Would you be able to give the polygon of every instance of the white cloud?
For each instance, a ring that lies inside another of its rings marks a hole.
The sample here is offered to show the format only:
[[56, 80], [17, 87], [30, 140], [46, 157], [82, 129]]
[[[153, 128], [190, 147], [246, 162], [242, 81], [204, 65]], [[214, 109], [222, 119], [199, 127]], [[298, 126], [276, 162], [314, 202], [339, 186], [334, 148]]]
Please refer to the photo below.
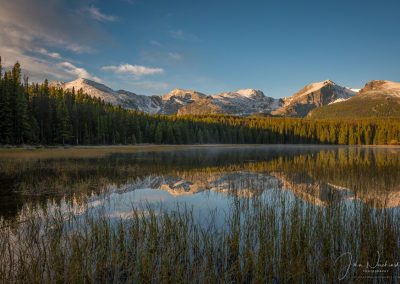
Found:
[[[6, 36], [13, 39], [22, 40], [30, 44], [31, 49], [39, 43], [39, 46], [49, 45], [72, 51], [77, 53], [93, 51], [87, 44], [93, 39], [100, 36], [98, 27], [91, 25], [88, 21], [86, 16], [79, 15], [68, 8], [69, 3], [63, 0], [54, 1], [38, 0], [33, 1], [29, 0], [19, 0], [15, 1], [1, 1], [0, 18], [0, 39]], [[13, 44], [16, 45], [16, 42], [11, 42], [4, 40], [9, 45]]]
[[62, 62], [58, 65], [61, 66], [64, 70], [64, 71], [73, 76], [77, 78], [81, 78], [90, 79], [102, 83], [100, 82], [104, 82], [99, 78], [90, 74], [86, 69], [79, 67], [76, 66], [69, 62]]
[[44, 59], [38, 58], [25, 54], [23, 50], [16, 48], [5, 47], [0, 45], [0, 53], [2, 57], [2, 63], [4, 67], [9, 68], [17, 61], [20, 63], [25, 76], [26, 75], [33, 81], [41, 81], [46, 78], [61, 80], [68, 78], [68, 74], [59, 69], [54, 62]]
[[[103, 33], [93, 21], [88, 21], [87, 16], [83, 16], [76, 13], [76, 9], [70, 8], [70, 3], [65, 0], [50, 1], [44, 0], [27, 0], [1, 1], [0, 17], [0, 55], [2, 56], [4, 67], [11, 67], [16, 61], [20, 62], [24, 72], [32, 81], [41, 81], [45, 78], [52, 80], [67, 80], [72, 78], [71, 69], [66, 70], [65, 66], [59, 66], [60, 60], [64, 60], [60, 50], [67, 50], [76, 53], [86, 53], [94, 50], [89, 46], [98, 39], [104, 39]], [[53, 51], [57, 48], [57, 52]]]
[[200, 38], [193, 34], [188, 32], [184, 32], [183, 30], [173, 30], [169, 31], [170, 36], [175, 39], [186, 41], [198, 42], [201, 41]]
[[103, 13], [97, 8], [94, 6], [92, 6], [85, 9], [84, 10], [88, 12], [91, 17], [96, 20], [102, 22], [111, 21], [109, 22], [115, 21], [119, 18], [118, 17], [111, 15], [107, 15]]
[[104, 66], [100, 69], [107, 71], [109, 71], [120, 74], [131, 74], [138, 77], [143, 76], [150, 75], [161, 74], [165, 71], [161, 68], [156, 68], [148, 67], [137, 65], [126, 64], [122, 64], [118, 66]]
[[61, 55], [59, 53], [55, 52], [50, 52], [46, 49], [44, 48], [40, 48], [35, 51], [38, 53], [44, 55], [51, 58], [57, 59], [61, 59]]

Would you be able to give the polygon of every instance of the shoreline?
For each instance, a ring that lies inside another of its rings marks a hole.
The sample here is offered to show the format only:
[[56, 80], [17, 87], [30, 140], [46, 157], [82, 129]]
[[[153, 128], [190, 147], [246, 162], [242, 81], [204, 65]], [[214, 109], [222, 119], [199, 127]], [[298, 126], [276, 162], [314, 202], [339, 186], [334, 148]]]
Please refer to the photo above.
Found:
[[273, 149], [280, 148], [285, 148], [289, 149], [298, 148], [307, 148], [324, 149], [335, 148], [387, 149], [395, 150], [400, 149], [400, 145], [338, 145], [316, 144], [188, 144], [184, 145], [164, 144], [160, 145], [154, 144], [137, 144], [133, 145], [80, 145], [76, 146], [72, 145], [64, 146], [59, 145], [49, 146], [33, 146], [29, 145], [13, 146], [4, 147], [0, 145], [0, 159], [29, 158], [83, 158], [103, 156], [115, 153], [127, 153], [150, 152], [177, 151], [207, 149], [230, 149], [269, 148]]
[[400, 148], [400, 144], [398, 145], [383, 144], [375, 145], [359, 145], [337, 144], [316, 144], [308, 143], [302, 144], [298, 143], [276, 144], [252, 144], [248, 143], [244, 144], [227, 144], [215, 143], [193, 144], [162, 144], [145, 143], [141, 144], [117, 144], [89, 145], [44, 145], [40, 144], [36, 145], [27, 144], [17, 145], [0, 145], [0, 150], [22, 149], [27, 150], [55, 149], [76, 149], [83, 148], [81, 149], [113, 148], [134, 148], [157, 147], [222, 147], [234, 147], [238, 146], [241, 147], [250, 146], [248, 147], [257, 146], [314, 146], [335, 147], [333, 146], [342, 147], [381, 147]]

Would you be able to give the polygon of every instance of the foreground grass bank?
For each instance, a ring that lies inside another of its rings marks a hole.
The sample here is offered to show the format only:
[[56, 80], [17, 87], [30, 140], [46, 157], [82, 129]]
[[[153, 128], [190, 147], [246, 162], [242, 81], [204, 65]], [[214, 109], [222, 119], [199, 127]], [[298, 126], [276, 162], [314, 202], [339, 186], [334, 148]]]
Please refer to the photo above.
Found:
[[[96, 216], [85, 213], [77, 215], [70, 212], [57, 210], [49, 212], [25, 212], [28, 217], [25, 223], [11, 225], [2, 220], [0, 236], [0, 277], [4, 283], [100, 283], [270, 283], [276, 281], [280, 283], [332, 283], [341, 279], [347, 282], [361, 282], [370, 278], [382, 279], [390, 281], [400, 276], [399, 268], [394, 266], [400, 259], [400, 226], [396, 211], [375, 209], [361, 203], [338, 203], [326, 208], [316, 206], [278, 194], [271, 194], [266, 201], [263, 197], [239, 199], [234, 197], [229, 212], [211, 212], [206, 216], [196, 216], [190, 208], [183, 208], [172, 211], [154, 211], [149, 207], [133, 208], [130, 219], [114, 219], [102, 214]], [[387, 264], [379, 271], [367, 268], [368, 264]], [[226, 214], [222, 224], [216, 221], [216, 215]], [[354, 268], [353, 263], [359, 264]]]

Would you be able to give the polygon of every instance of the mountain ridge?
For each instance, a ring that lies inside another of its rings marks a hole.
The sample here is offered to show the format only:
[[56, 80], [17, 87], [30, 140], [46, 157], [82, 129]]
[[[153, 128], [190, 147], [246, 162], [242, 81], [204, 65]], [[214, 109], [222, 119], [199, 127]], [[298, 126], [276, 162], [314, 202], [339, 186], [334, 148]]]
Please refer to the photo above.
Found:
[[244, 116], [257, 115], [298, 117], [305, 117], [313, 110], [320, 107], [345, 101], [358, 94], [349, 88], [343, 87], [330, 80], [312, 83], [307, 85], [291, 96], [278, 99], [267, 96], [260, 90], [248, 88], [225, 92], [211, 95], [193, 90], [175, 88], [169, 92], [163, 95], [157, 95], [147, 96], [124, 90], [114, 90], [103, 84], [88, 79], [80, 78], [70, 82], [55, 82], [50, 85], [66, 89], [80, 89], [87, 94], [101, 99], [112, 104], [121, 106], [128, 109], [132, 109], [152, 114], [182, 115], [191, 114], [195, 115], [204, 114], [224, 114]]
[[345, 87], [338, 85], [330, 80], [323, 81], [309, 84], [304, 87], [293, 95], [282, 99], [283, 103], [282, 107], [271, 113], [280, 116], [301, 117], [305, 116], [314, 109], [319, 107], [337, 102], [339, 100], [346, 100], [355, 95], [355, 92]]
[[315, 119], [333, 119], [338, 117], [343, 118], [352, 118], [356, 117], [360, 118], [383, 117], [400, 117], [400, 83], [386, 80], [373, 80], [366, 83], [364, 87], [360, 90], [358, 94], [343, 102], [339, 102], [333, 105], [329, 105], [318, 108], [309, 113], [308, 117]]
[[73, 89], [77, 90], [81, 89], [84, 93], [101, 99], [107, 102], [127, 108], [154, 114], [198, 114], [205, 113], [209, 114], [222, 113], [238, 115], [251, 115], [257, 113], [262, 113], [266, 114], [270, 112], [271, 108], [277, 105], [278, 100], [264, 95], [263, 91], [252, 89], [244, 89], [212, 95], [208, 95], [194, 90], [188, 90], [176, 88], [161, 96], [154, 95], [152, 96], [141, 95], [125, 90], [120, 90], [116, 91], [103, 84], [87, 79], [80, 78], [70, 82], [54, 82], [50, 85], [66, 89]]

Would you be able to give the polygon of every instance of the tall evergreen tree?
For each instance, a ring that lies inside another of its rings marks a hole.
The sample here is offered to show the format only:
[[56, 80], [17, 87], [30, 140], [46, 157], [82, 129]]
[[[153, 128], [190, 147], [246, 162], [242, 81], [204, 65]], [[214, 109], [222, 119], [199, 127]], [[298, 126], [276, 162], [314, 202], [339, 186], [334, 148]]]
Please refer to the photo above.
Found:
[[383, 119], [348, 121], [341, 120], [329, 121], [318, 121], [306, 119], [259, 117], [241, 117], [225, 115], [202, 115], [194, 116], [186, 115], [180, 116], [152, 115], [128, 110], [105, 103], [99, 99], [88, 96], [81, 90], [63, 90], [49, 85], [47, 80], [42, 84], [29, 84], [27, 79], [21, 82], [21, 67], [17, 62], [11, 71], [3, 72], [0, 58], [0, 144], [12, 144], [26, 143], [59, 144], [69, 143], [76, 144], [112, 144], [143, 143], [176, 144], [187, 143], [304, 143], [373, 144], [395, 144], [400, 142], [400, 119]]
[[57, 120], [58, 138], [57, 140], [64, 145], [67, 142], [69, 142], [72, 135], [72, 128], [67, 110], [67, 108], [64, 100], [63, 99], [59, 99], [57, 103]]
[[24, 142], [29, 141], [31, 125], [28, 119], [28, 106], [26, 97], [25, 97], [23, 85], [21, 83], [21, 68], [19, 63], [17, 62], [14, 66], [12, 70], [13, 86], [13, 97], [12, 101], [14, 108], [13, 107], [14, 137], [14, 143], [19, 144]]

